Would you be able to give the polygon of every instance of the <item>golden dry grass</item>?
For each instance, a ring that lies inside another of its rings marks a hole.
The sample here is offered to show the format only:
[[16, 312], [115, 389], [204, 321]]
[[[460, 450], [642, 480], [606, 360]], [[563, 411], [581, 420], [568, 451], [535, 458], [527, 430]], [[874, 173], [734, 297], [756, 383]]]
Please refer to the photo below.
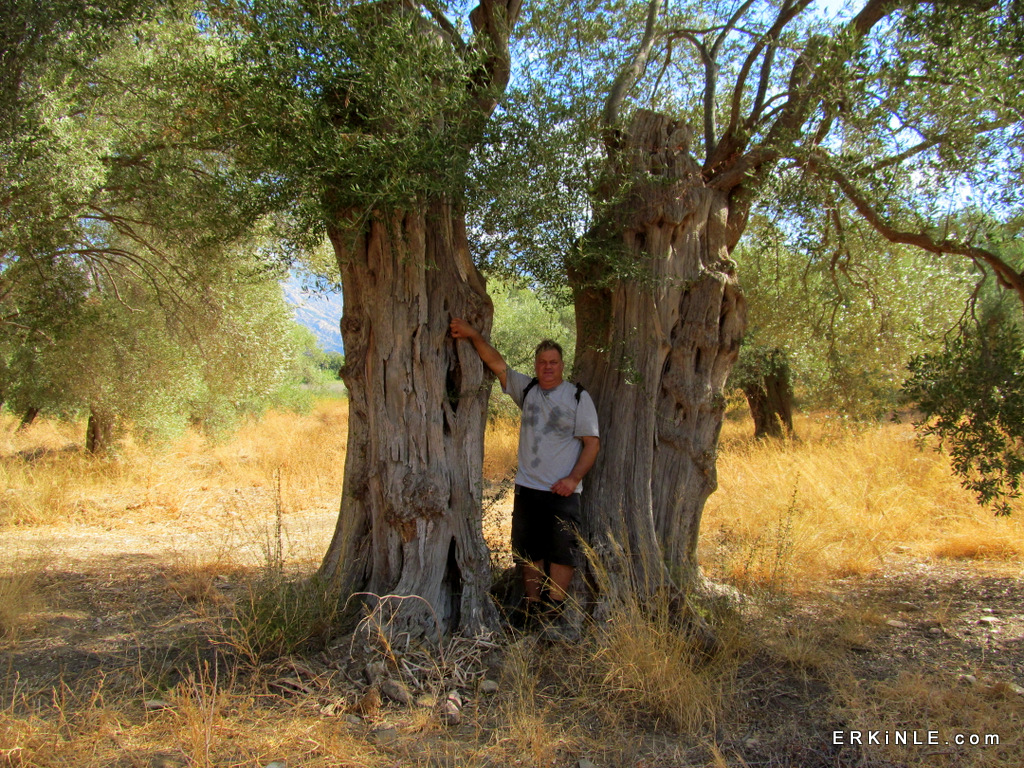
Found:
[[869, 573], [884, 567], [894, 556], [995, 560], [1010, 564], [1024, 561], [1024, 504], [1016, 503], [1014, 516], [999, 517], [977, 505], [973, 496], [960, 487], [944, 454], [918, 448], [911, 425], [893, 424], [862, 426], [807, 416], [796, 419], [797, 441], [753, 441], [749, 421], [726, 422], [718, 466], [720, 489], [707, 502], [702, 525], [701, 560], [708, 572], [735, 582], [782, 586], [795, 591], [830, 578]]
[[[773, 675], [792, 676], [805, 686], [830, 685], [829, 714], [854, 727], [904, 729], [907, 723], [966, 733], [1007, 732], [1006, 719], [1022, 718], [1021, 701], [1005, 680], [987, 680], [975, 687], [956, 687], [932, 668], [869, 680], [853, 675], [847, 653], [875, 646], [890, 614], [885, 606], [859, 604], [828, 611], [829, 623], [789, 614], [786, 601], [775, 601], [765, 622], [746, 614], [716, 625], [728, 642], [725, 653], [709, 665], [656, 607], [622, 604], [590, 641], [557, 651], [524, 640], [505, 644], [500, 695], [478, 706], [459, 729], [447, 730], [426, 712], [411, 712], [388, 724], [386, 739], [373, 731], [385, 716], [360, 730], [319, 714], [319, 699], [293, 700], [270, 694], [255, 652], [244, 680], [206, 664], [194, 664], [190, 675], [168, 687], [155, 686], [156, 672], [139, 668], [136, 683], [114, 689], [104, 678], [44, 692], [22, 688], [10, 666], [0, 715], [0, 765], [32, 767], [74, 765], [263, 766], [278, 758], [302, 766], [454, 765], [564, 768], [586, 755], [604, 755], [597, 765], [743, 766], [742, 742], [718, 741], [720, 732], [746, 732], [747, 697]], [[701, 545], [702, 564], [710, 576], [814, 605], [814, 592], [838, 578], [865, 577], [900, 561], [953, 562], [1019, 568], [1024, 552], [1020, 504], [1012, 518], [996, 518], [959, 487], [943, 455], [917, 449], [910, 426], [890, 424], [860, 428], [835, 419], [800, 417], [795, 442], [755, 442], [748, 420], [727, 422], [719, 462], [720, 489], [706, 504]], [[341, 492], [347, 412], [344, 402], [327, 401], [305, 416], [272, 413], [220, 443], [192, 434], [157, 451], [128, 442], [113, 458], [91, 458], [78, 450], [83, 428], [42, 421], [19, 433], [11, 417], [0, 419], [0, 523], [17, 537], [42, 532], [56, 539], [75, 526], [104, 526], [124, 535], [143, 523], [173, 527], [233, 525], [263, 543], [264, 553], [307, 569], [322, 552], [323, 536], [282, 554], [272, 536], [274, 519], [290, 525], [311, 508], [332, 514]], [[167, 567], [165, 589], [200, 616], [226, 609], [216, 581], [240, 566], [238, 553], [225, 535], [223, 542], [176, 549]], [[0, 641], [7, 650], [20, 647], [25, 619], [44, 598], [35, 585], [42, 565], [5, 556], [0, 583]], [[495, 484], [515, 471], [516, 424], [499, 420], [487, 426], [484, 479]], [[964, 765], [984, 767], [1019, 763], [1021, 744], [1005, 737], [1000, 749], [975, 752]], [[928, 756], [885, 748], [868, 754], [901, 764], [930, 764]], [[167, 708], [147, 710], [141, 702], [152, 695], [166, 700]], [[30, 628], [36, 641], [45, 638], [46, 622]]]
[[0, 487], [7, 489], [0, 500], [0, 525], [34, 525], [103, 522], [111, 523], [122, 517], [138, 520], [164, 520], [203, 512], [232, 503], [244, 511], [244, 503], [230, 500], [242, 489], [275, 495], [286, 513], [308, 508], [327, 499], [336, 506], [342, 484], [347, 416], [346, 401], [321, 401], [310, 415], [271, 412], [259, 421], [243, 427], [227, 441], [211, 442], [195, 431], [169, 445], [155, 448], [136, 444], [130, 438], [111, 456], [95, 457], [84, 452], [84, 426], [41, 419], [25, 430], [16, 430], [17, 421], [9, 415], [0, 415]]

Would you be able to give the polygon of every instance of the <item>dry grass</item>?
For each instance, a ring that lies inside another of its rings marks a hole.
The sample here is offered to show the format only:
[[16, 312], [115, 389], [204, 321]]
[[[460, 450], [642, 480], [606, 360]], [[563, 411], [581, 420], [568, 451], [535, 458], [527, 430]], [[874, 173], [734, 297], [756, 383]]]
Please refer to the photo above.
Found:
[[731, 422], [724, 427], [719, 465], [720, 490], [708, 500], [702, 524], [702, 561], [709, 572], [734, 582], [798, 590], [830, 578], [870, 573], [882, 568], [895, 556], [995, 560], [1014, 562], [1024, 561], [1024, 505], [1018, 503], [1012, 517], [996, 517], [988, 510], [979, 508], [972, 495], [958, 485], [943, 454], [918, 449], [911, 426], [895, 424], [856, 427], [837, 420], [800, 418], [796, 422], [797, 441], [752, 441], [749, 421]]
[[159, 520], [222, 511], [245, 513], [246, 502], [236, 497], [252, 492], [279, 498], [285, 512], [307, 509], [327, 499], [336, 506], [342, 483], [348, 404], [344, 401], [322, 401], [309, 416], [269, 412], [261, 421], [244, 427], [227, 441], [213, 443], [194, 431], [170, 445], [154, 448], [135, 444], [130, 438], [111, 456], [95, 457], [83, 452], [84, 426], [40, 420], [25, 430], [16, 431], [17, 421], [9, 415], [0, 415], [0, 486], [7, 489], [0, 498], [0, 524], [27, 526], [76, 523]]
[[[1022, 746], [1007, 724], [1021, 722], [1023, 701], [1005, 677], [980, 675], [980, 684], [955, 686], [941, 668], [892, 665], [866, 676], [854, 663], [890, 636], [891, 605], [859, 601], [832, 605], [819, 596], [842, 578], [843, 589], [901, 562], [1018, 568], [1024, 556], [1023, 507], [1011, 518], [996, 518], [959, 487], [942, 455], [918, 450], [908, 426], [857, 427], [825, 418], [798, 418], [799, 442], [754, 442], [749, 422], [727, 422], [719, 464], [720, 491], [708, 500], [700, 556], [708, 574], [772, 599], [733, 612], [708, 609], [726, 650], [707, 660], [657, 605], [625, 601], [580, 643], [546, 647], [530, 637], [502, 642], [499, 666], [486, 671], [500, 680], [500, 693], [490, 698], [471, 692], [460, 727], [442, 727], [433, 711], [382, 706], [354, 725], [324, 710], [327, 702], [353, 712], [345, 671], [324, 666], [321, 681], [306, 693], [284, 695], [272, 685], [283, 674], [266, 659], [284, 650], [256, 599], [270, 598], [269, 611], [300, 597], [282, 571], [309, 572], [327, 541], [299, 529], [311, 509], [329, 519], [341, 493], [347, 411], [344, 402], [324, 402], [309, 416], [274, 413], [218, 444], [194, 434], [156, 451], [129, 442], [116, 456], [97, 460], [79, 451], [83, 428], [42, 421], [19, 433], [11, 417], [0, 417], [0, 517], [9, 544], [30, 537], [57, 541], [69, 531], [107, 529], [121, 543], [141, 528], [195, 530], [160, 561], [164, 598], [180, 604], [180, 615], [158, 626], [134, 618], [140, 647], [180, 623], [184, 648], [228, 611], [256, 622], [216, 648], [217, 659], [197, 654], [177, 675], [141, 664], [125, 682], [112, 672], [71, 678], [52, 689], [29, 688], [9, 664], [0, 707], [0, 766], [264, 766], [276, 759], [303, 766], [449, 765], [566, 768], [586, 757], [596, 764], [659, 767], [805, 764], [750, 735], [775, 730], [799, 742], [827, 719], [852, 728], [1003, 734], [1000, 747], [947, 755], [887, 747], [863, 749], [864, 764], [989, 766], [1019, 764]], [[45, 644], [75, 612], [53, 610], [54, 619], [33, 620], [47, 600], [61, 597], [43, 561], [20, 550], [0, 573], [0, 650], [14, 654]], [[512, 421], [490, 423], [485, 440], [485, 481], [496, 484], [514, 472], [517, 428]], [[944, 627], [955, 624], [954, 611], [931, 607], [919, 615]], [[438, 661], [437, 693], [445, 691], [447, 666]], [[786, 704], [804, 697], [812, 716]]]
[[499, 417], [488, 422], [485, 434], [485, 451], [483, 469], [483, 476], [486, 483], [495, 484], [513, 477], [517, 466], [518, 435], [519, 427], [518, 420], [503, 417]]

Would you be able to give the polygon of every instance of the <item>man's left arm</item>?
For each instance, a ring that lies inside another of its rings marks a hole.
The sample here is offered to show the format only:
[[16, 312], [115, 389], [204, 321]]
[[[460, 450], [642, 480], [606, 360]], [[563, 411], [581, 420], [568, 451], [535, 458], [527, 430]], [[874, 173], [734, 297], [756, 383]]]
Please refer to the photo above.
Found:
[[584, 444], [577, 461], [569, 475], [555, 483], [550, 489], [556, 494], [567, 497], [573, 493], [584, 477], [594, 465], [600, 446], [600, 439], [595, 436], [583, 436], [578, 438]]

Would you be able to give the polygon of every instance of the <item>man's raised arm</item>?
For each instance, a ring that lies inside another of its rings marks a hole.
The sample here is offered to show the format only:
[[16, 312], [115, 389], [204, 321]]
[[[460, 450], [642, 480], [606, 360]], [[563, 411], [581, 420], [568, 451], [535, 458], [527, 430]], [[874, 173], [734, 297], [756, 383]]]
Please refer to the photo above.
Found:
[[507, 365], [498, 351], [486, 341], [478, 331], [461, 318], [452, 318], [450, 325], [450, 330], [452, 337], [458, 339], [462, 338], [471, 341], [475, 350], [482, 361], [497, 377], [503, 389], [506, 387]]

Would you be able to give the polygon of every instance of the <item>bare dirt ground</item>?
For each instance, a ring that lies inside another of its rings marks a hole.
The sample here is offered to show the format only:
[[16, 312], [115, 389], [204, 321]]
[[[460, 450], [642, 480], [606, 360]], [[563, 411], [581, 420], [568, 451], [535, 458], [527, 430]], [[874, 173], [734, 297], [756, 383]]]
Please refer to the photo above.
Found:
[[[634, 746], [555, 753], [548, 764], [562, 766], [677, 766], [690, 765], [771, 766], [1021, 765], [1024, 700], [1024, 596], [1016, 566], [956, 561], [919, 562], [908, 558], [892, 560], [882, 572], [834, 581], [806, 593], [772, 596], [740, 608], [738, 615], [749, 634], [732, 695], [712, 740], [670, 730], [638, 713], [630, 721]], [[5, 706], [46, 708], [59, 696], [81, 705], [101, 678], [106, 691], [133, 697], [168, 690], [198, 665], [218, 655], [210, 623], [249, 571], [259, 567], [276, 538], [275, 521], [248, 522], [228, 513], [171, 520], [131, 520], [130, 510], [113, 517], [108, 525], [13, 528], [0, 532], [0, 551], [36, 571], [37, 605], [19, 636], [1, 647]], [[307, 680], [281, 696], [308, 697], [310, 706], [331, 715], [330, 700], [358, 697], [357, 670], [340, 668], [330, 649], [302, 662]], [[329, 508], [286, 515], [280, 540], [290, 562], [312, 567], [331, 536], [337, 511]], [[347, 725], [380, 741], [396, 724], [386, 705], [371, 717], [351, 717]], [[485, 528], [498, 549], [506, 539], [508, 504], [492, 507]], [[124, 765], [174, 766], [192, 764], [173, 751], [129, 759]], [[393, 765], [461, 765], [459, 758], [429, 763], [396, 746]], [[501, 651], [481, 660], [480, 676], [500, 678]], [[514, 765], [518, 761], [498, 753], [480, 765]], [[18, 764], [0, 744], [0, 765]], [[557, 699], [559, 682], [552, 679], [548, 696]], [[465, 737], [482, 739], [479, 729]], [[999, 745], [983, 742], [995, 734]], [[341, 683], [314, 685], [327, 678]]]

